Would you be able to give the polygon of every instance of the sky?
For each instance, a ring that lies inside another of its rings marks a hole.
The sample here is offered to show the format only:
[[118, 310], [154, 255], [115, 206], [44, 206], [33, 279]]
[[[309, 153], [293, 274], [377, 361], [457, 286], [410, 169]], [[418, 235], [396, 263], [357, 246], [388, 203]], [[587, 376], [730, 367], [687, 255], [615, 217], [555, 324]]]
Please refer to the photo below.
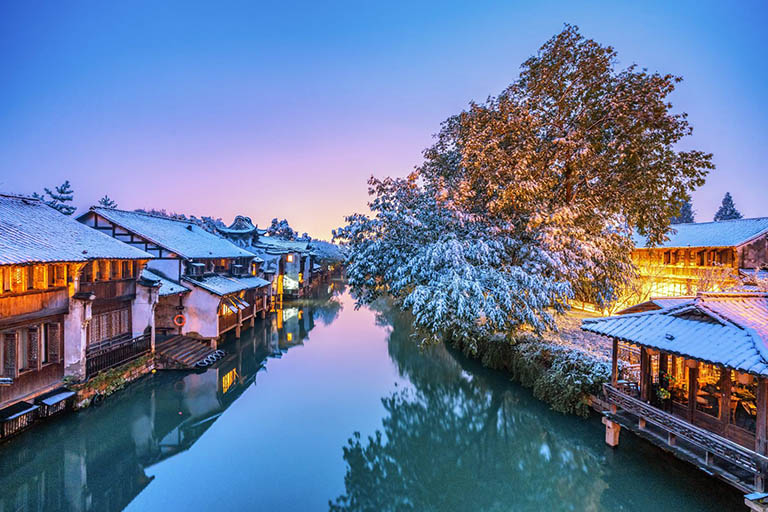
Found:
[[712, 152], [717, 168], [693, 197], [698, 221], [709, 221], [727, 190], [745, 217], [768, 216], [765, 181], [768, 156], [768, 69], [763, 61], [768, 45], [767, 2], [424, 2], [198, 2], [187, 0], [175, 2], [1, 2], [0, 16], [0, 192], [29, 193], [70, 180], [80, 213], [106, 193], [125, 209], [158, 208], [196, 215], [212, 215], [230, 223], [238, 213], [265, 227], [272, 218], [286, 218], [295, 229], [326, 240], [348, 213], [366, 211], [368, 176], [403, 176], [417, 166], [444, 118], [501, 91], [517, 77], [520, 64], [567, 23], [578, 25], [582, 34], [617, 49], [621, 66], [632, 64], [685, 78], [671, 98], [676, 112], [687, 112], [695, 133], [680, 146]]

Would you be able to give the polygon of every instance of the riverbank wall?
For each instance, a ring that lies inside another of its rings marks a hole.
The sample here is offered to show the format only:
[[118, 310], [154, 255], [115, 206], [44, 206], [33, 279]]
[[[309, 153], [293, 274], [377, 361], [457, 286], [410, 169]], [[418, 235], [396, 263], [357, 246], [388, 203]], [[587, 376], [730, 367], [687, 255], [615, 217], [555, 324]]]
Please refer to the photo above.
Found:
[[83, 383], [69, 385], [68, 388], [76, 392], [76, 398], [74, 402], [74, 410], [81, 409], [98, 403], [108, 396], [121, 389], [130, 383], [156, 370], [156, 358], [154, 354], [148, 354], [125, 364], [109, 370], [103, 371], [91, 379]]

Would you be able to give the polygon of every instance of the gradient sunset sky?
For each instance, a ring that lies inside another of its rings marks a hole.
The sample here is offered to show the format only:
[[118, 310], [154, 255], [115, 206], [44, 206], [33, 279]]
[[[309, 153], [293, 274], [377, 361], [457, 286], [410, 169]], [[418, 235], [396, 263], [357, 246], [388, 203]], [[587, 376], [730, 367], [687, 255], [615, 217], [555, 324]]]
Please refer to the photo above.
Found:
[[765, 163], [768, 159], [768, 73], [764, 58], [768, 50], [768, 2], [503, 2], [366, 3], [148, 2], [25, 2], [2, 2], [0, 12], [0, 191], [29, 193], [70, 179], [80, 213], [107, 192], [123, 208], [155, 207], [196, 215], [214, 215], [229, 223], [235, 214], [247, 214], [262, 227], [274, 217], [287, 218], [293, 227], [324, 239], [351, 212], [365, 210], [368, 175], [405, 175], [417, 164], [442, 120], [477, 100], [496, 94], [517, 77], [520, 64], [567, 23], [577, 24], [584, 35], [617, 48], [622, 66], [635, 63], [650, 70], [684, 76], [672, 99], [676, 110], [688, 112], [695, 133], [684, 145], [713, 153], [717, 168], [693, 198], [698, 221], [710, 221], [725, 191], [730, 191], [745, 217], [768, 216]]

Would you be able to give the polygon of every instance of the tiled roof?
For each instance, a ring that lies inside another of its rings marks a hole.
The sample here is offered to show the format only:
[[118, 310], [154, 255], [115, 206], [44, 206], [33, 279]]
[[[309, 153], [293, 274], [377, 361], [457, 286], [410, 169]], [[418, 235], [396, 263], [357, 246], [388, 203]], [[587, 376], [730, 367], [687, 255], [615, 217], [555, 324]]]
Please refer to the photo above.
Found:
[[181, 293], [190, 292], [189, 288], [165, 277], [160, 275], [145, 268], [142, 272], [141, 278], [151, 281], [160, 282], [161, 286], [159, 291], [159, 295], [162, 296], [175, 295]]
[[663, 309], [674, 307], [686, 303], [692, 302], [695, 297], [688, 296], [686, 297], [665, 297], [653, 298], [647, 301], [630, 306], [616, 313], [618, 315], [630, 314], [639, 312]]
[[261, 278], [253, 276], [243, 277], [236, 277], [217, 275], [212, 275], [197, 279], [187, 277], [183, 277], [184, 282], [194, 286], [198, 286], [216, 295], [222, 296], [238, 292], [244, 290], [266, 286], [271, 283]]
[[612, 317], [585, 319], [582, 323], [582, 329], [622, 340], [743, 371], [761, 375], [768, 375], [768, 293], [700, 293], [695, 300], [671, 308]]
[[226, 228], [217, 228], [218, 231], [225, 234], [247, 234], [258, 233], [261, 231], [254, 225], [249, 217], [237, 215], [230, 226]]
[[[764, 233], [768, 232], [768, 217], [742, 219], [714, 222], [678, 224], [673, 224], [667, 235], [669, 239], [656, 247], [664, 248], [709, 247], [733, 247], [741, 245]], [[646, 239], [637, 233], [633, 234], [634, 247], [641, 248], [648, 247]]]
[[285, 240], [277, 237], [261, 236], [256, 244], [256, 248], [263, 248], [267, 250], [272, 250], [286, 252], [309, 252], [309, 242], [303, 241], [299, 241]]
[[199, 226], [191, 222], [167, 218], [149, 214], [97, 207], [89, 209], [108, 220], [186, 259], [252, 257], [250, 253], [238, 247], [227, 240], [206, 231]]
[[16, 264], [38, 262], [81, 262], [97, 259], [150, 259], [151, 255], [139, 249], [123, 243], [86, 226], [48, 206], [39, 200], [16, 196], [0, 194], [0, 264]]

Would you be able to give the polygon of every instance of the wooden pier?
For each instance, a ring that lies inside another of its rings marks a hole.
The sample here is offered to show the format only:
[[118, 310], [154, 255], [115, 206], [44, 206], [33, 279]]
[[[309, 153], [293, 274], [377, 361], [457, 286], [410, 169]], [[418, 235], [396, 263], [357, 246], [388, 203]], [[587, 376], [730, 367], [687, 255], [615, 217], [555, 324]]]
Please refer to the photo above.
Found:
[[199, 368], [207, 360], [218, 359], [220, 352], [208, 345], [205, 341], [195, 338], [181, 335], [177, 335], [159, 343], [156, 346], [156, 354], [163, 369], [192, 369]]

